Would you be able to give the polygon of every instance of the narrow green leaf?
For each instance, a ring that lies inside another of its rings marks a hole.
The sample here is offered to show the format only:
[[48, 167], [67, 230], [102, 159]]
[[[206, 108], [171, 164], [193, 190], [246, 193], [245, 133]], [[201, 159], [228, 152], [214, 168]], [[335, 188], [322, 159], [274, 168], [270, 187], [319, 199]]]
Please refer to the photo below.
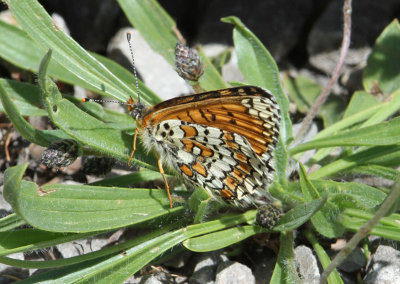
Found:
[[[304, 230], [303, 233], [312, 246], [317, 255], [319, 260], [322, 265], [323, 268], [325, 268], [329, 265], [331, 261], [327, 253], [318, 241], [314, 234], [309, 230]], [[339, 274], [337, 270], [336, 269], [329, 275], [328, 280], [328, 284], [342, 284], [344, 283]]]
[[140, 169], [139, 171], [129, 174], [126, 175], [109, 178], [104, 179], [88, 184], [91, 185], [102, 186], [107, 187], [114, 186], [118, 187], [129, 186], [143, 182], [145, 182], [157, 180], [162, 178], [162, 176], [158, 171], [154, 171], [146, 169]]
[[[174, 221], [172, 225], [167, 223], [160, 229], [133, 239], [104, 248], [81, 255], [68, 258], [45, 261], [31, 261], [19, 260], [0, 256], [0, 263], [2, 263], [16, 267], [29, 268], [53, 268], [69, 266], [76, 264], [81, 264], [88, 261], [94, 261], [105, 256], [110, 256], [132, 247], [144, 241], [158, 236], [169, 231], [173, 228], [179, 227], [181, 224]], [[44, 248], [66, 242], [87, 238], [99, 233], [99, 232], [83, 234], [76, 234], [54, 233], [31, 229], [27, 230], [22, 230], [15, 233], [13, 232], [9, 237], [13, 238], [15, 236], [19, 245], [15, 245], [16, 242], [10, 243], [4, 242], [2, 246], [7, 246], [7, 249], [16, 252]], [[32, 240], [31, 240], [25, 236], [32, 236]]]
[[24, 222], [19, 216], [14, 213], [0, 219], [0, 232], [3, 232], [11, 230], [16, 228], [25, 224], [25, 220]]
[[34, 183], [23, 181], [19, 187], [5, 187], [6, 199], [12, 206], [16, 213], [32, 226], [44, 230], [58, 232], [89, 232], [119, 228], [170, 214], [176, 211], [182, 211], [183, 207], [177, 207], [170, 209], [165, 190], [151, 189], [138, 189], [116, 188], [76, 185], [57, 184], [44, 186], [38, 188]]
[[398, 117], [386, 122], [381, 123], [371, 126], [355, 130], [346, 131], [338, 133], [337, 134], [327, 138], [317, 139], [297, 146], [297, 147], [290, 149], [291, 156], [292, 155], [312, 149], [319, 148], [337, 146], [368, 146], [391, 145], [400, 143], [400, 118]]
[[209, 91], [219, 89], [223, 89], [228, 87], [227, 85], [221, 76], [221, 75], [212, 63], [210, 59], [205, 55], [201, 47], [199, 45], [198, 49], [200, 58], [203, 65], [204, 74], [200, 77], [199, 82], [201, 86], [205, 91]]
[[14, 126], [21, 135], [28, 140], [36, 144], [43, 146], [48, 146], [50, 143], [50, 141], [43, 132], [44, 131], [37, 130], [30, 125], [22, 116], [19, 112], [17, 107], [11, 100], [7, 91], [3, 84], [4, 81], [0, 81], [0, 97], [4, 108], [8, 116], [12, 122]]
[[[0, 33], [2, 36], [0, 39], [0, 57], [24, 70], [29, 70], [36, 73], [38, 70], [39, 63], [48, 49], [46, 49], [40, 46], [29, 37], [26, 32], [10, 24], [0, 21]], [[53, 60], [49, 63], [48, 74], [52, 77], [73, 85], [77, 85], [94, 92], [104, 94], [103, 92], [99, 92], [97, 86], [94, 86], [84, 78], [83, 79], [73, 74], [62, 65]], [[132, 85], [135, 81], [133, 74], [115, 62], [109, 59], [94, 53], [89, 53], [99, 61], [116, 76], [127, 85]], [[141, 95], [148, 104], [154, 104], [160, 101], [160, 98], [148, 88], [139, 80], [139, 86], [141, 91]], [[29, 49], [24, 47], [29, 46]]]
[[283, 215], [278, 221], [276, 225], [273, 229], [273, 231], [287, 231], [292, 230], [297, 228], [306, 222], [317, 212], [323, 207], [327, 199], [326, 195], [321, 198], [314, 200], [310, 202], [298, 205]]
[[389, 146], [380, 146], [372, 147], [365, 149], [356, 150], [353, 154], [341, 159], [339, 159], [313, 172], [309, 176], [309, 178], [314, 179], [318, 179], [334, 175], [342, 171], [345, 171], [354, 167], [364, 165], [372, 164], [376, 164], [386, 166], [398, 166], [400, 159], [400, 146], [396, 145], [391, 145]]
[[[0, 79], [0, 83], [4, 88], [5, 91], [11, 99], [16, 106], [22, 116], [44, 116], [48, 113], [38, 106], [42, 106], [40, 94], [40, 90], [36, 86], [26, 83], [18, 82], [4, 79]], [[0, 112], [4, 112], [5, 110], [0, 102]]]
[[[342, 210], [348, 208], [356, 208], [366, 211], [375, 207], [383, 202], [386, 197], [385, 193], [378, 189], [364, 184], [351, 182], [346, 182], [346, 183], [329, 180], [311, 180], [312, 183], [319, 192], [320, 194], [329, 193], [329, 202], [333, 203], [337, 206]], [[300, 192], [300, 183], [291, 183], [288, 189], [291, 192]]]
[[276, 263], [274, 271], [269, 283], [293, 283], [300, 284], [302, 283], [298, 275], [294, 259], [294, 237], [293, 232], [288, 232], [286, 233], [282, 233], [280, 237], [280, 243], [281, 245], [279, 251], [278, 260]]
[[[390, 98], [384, 102], [380, 104], [371, 104], [371, 106], [364, 109], [360, 110], [352, 115], [347, 116], [343, 119], [337, 123], [319, 132], [312, 140], [329, 137], [334, 134], [338, 131], [345, 129], [355, 124], [360, 122], [365, 121], [357, 126], [360, 128], [375, 125], [385, 120], [391, 116], [400, 109], [400, 89], [392, 94]], [[332, 148], [322, 148], [314, 155], [312, 159], [315, 163], [321, 160], [332, 152]], [[349, 130], [352, 131], [353, 129]]]
[[[311, 217], [311, 221], [314, 227], [318, 232], [324, 236], [331, 238], [341, 236], [344, 232], [344, 228], [338, 223], [337, 218], [340, 212], [339, 208], [334, 204], [328, 201], [322, 208]], [[300, 163], [300, 186], [304, 196], [307, 201], [310, 201], [319, 198], [320, 195], [312, 183], [308, 178], [304, 168]], [[327, 193], [320, 189], [325, 196]]]
[[18, 202], [14, 195], [12, 194], [13, 190], [15, 190], [19, 188], [23, 176], [28, 166], [28, 163], [26, 163], [6, 169], [4, 173], [4, 189], [3, 194], [6, 201], [14, 208], [14, 207], [18, 207]]
[[[48, 272], [30, 278], [30, 281], [43, 281], [48, 280], [57, 281], [61, 283], [71, 283], [75, 281], [103, 283], [121, 283], [155, 258], [169, 251], [174, 247], [182, 243], [184, 240], [237, 225], [255, 218], [256, 210], [252, 210], [240, 215], [235, 215], [225, 216], [217, 220], [195, 225], [187, 226], [171, 232], [163, 232], [160, 236], [156, 237], [143, 236], [134, 246], [112, 257], [103, 258], [60, 269], [55, 272]], [[184, 226], [181, 222], [176, 224]]]
[[[400, 227], [399, 223], [400, 217], [398, 214], [392, 214], [393, 216], [384, 217], [380, 219], [377, 225], [371, 230], [370, 234], [383, 237], [389, 239], [399, 241], [400, 237], [399, 233]], [[343, 225], [348, 230], [355, 232], [359, 230], [361, 226], [362, 226], [372, 218], [373, 214], [364, 211], [353, 209], [346, 209], [342, 215], [341, 221]]]
[[300, 172], [299, 170], [300, 178], [300, 186], [304, 197], [306, 201], [311, 201], [320, 198], [320, 194], [319, 193], [309, 179], [308, 179], [306, 171], [303, 165], [300, 162]]
[[[42, 61], [39, 69], [38, 82], [41, 87], [49, 116], [53, 123], [75, 140], [82, 143], [101, 153], [126, 161], [128, 160], [128, 154], [131, 148], [132, 137], [122, 132], [111, 125], [103, 122], [90, 115], [85, 111], [80, 109], [68, 100], [62, 97], [58, 90], [57, 86], [46, 76], [47, 67], [51, 56], [51, 52], [46, 54]], [[151, 160], [152, 156], [147, 158], [154, 166], [138, 160], [133, 161], [139, 165], [153, 169], [158, 169], [155, 165], [155, 160]], [[139, 143], [136, 157], [145, 151]]]
[[31, 251], [36, 249], [47, 248], [58, 244], [72, 241], [85, 238], [93, 235], [93, 233], [87, 234], [73, 234], [59, 233], [43, 231], [35, 229], [22, 229], [18, 230], [4, 232], [0, 232], [0, 256], [2, 256], [14, 253]]
[[[83, 85], [90, 86], [95, 92], [110, 96], [125, 102], [131, 96], [136, 98], [136, 91], [127, 84], [119, 79], [88, 53], [71, 38], [58, 28], [54, 24], [51, 18], [43, 8], [37, 1], [27, 0], [7, 0], [6, 2], [9, 6], [11, 11], [23, 29], [36, 44], [44, 52], [51, 48], [54, 51], [53, 58], [69, 72], [82, 81]], [[148, 101], [147, 97], [143, 96], [143, 101]]]
[[355, 167], [351, 169], [347, 170], [347, 173], [352, 174], [357, 176], [362, 175], [367, 175], [372, 176], [381, 177], [395, 181], [396, 180], [400, 178], [400, 173], [398, 170], [388, 167], [377, 165], [365, 165], [367, 166], [363, 166]]
[[156, 1], [152, 0], [139, 0], [135, 1], [117, 0], [120, 6], [128, 19], [136, 29], [138, 29], [152, 49], [163, 56], [171, 65], [174, 65], [175, 55], [175, 46], [178, 41], [178, 39], [174, 31], [176, 25], [174, 21]]
[[191, 238], [183, 242], [183, 245], [188, 249], [192, 251], [200, 252], [204, 252], [216, 250], [223, 248], [236, 243], [245, 239], [261, 231], [260, 227], [254, 226], [243, 226], [217, 232], [194, 238]]
[[280, 107], [282, 119], [280, 135], [285, 143], [292, 138], [291, 122], [289, 116], [289, 102], [281, 87], [279, 72], [275, 61], [262, 43], [238, 18], [232, 16], [221, 19], [224, 22], [235, 25], [233, 35], [235, 48], [238, 56], [238, 62], [240, 70], [245, 77], [248, 84], [252, 84], [263, 87], [271, 91], [274, 95]]
[[[304, 76], [300, 75], [295, 78], [290, 77], [288, 74], [283, 77], [283, 83], [285, 86], [289, 96], [296, 105], [299, 111], [303, 113], [307, 113], [315, 100], [319, 95], [322, 90], [322, 87], [308, 78]], [[342, 115], [345, 104], [344, 100], [335, 96], [329, 96], [328, 99], [321, 108], [317, 116], [323, 119], [325, 128], [330, 125], [339, 120]]]
[[363, 76], [364, 78], [363, 83], [366, 90], [369, 91], [373, 88], [374, 84], [378, 84], [379, 87], [384, 93], [389, 94], [396, 90], [400, 87], [400, 67], [398, 63], [400, 60], [399, 48], [400, 44], [400, 26], [397, 19], [395, 19], [388, 25], [377, 39], [374, 48], [369, 56], [366, 68], [364, 70]]
[[364, 91], [356, 91], [352, 96], [350, 101], [346, 109], [345, 113], [343, 117], [344, 118], [350, 117], [350, 116], [363, 111], [376, 105], [380, 102], [379, 101], [377, 97], [370, 94]]

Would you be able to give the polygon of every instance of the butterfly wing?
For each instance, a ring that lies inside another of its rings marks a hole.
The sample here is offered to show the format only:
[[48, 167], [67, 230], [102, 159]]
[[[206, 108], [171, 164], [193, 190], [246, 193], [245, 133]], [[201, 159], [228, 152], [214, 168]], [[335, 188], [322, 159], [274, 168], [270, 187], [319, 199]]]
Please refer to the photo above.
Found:
[[240, 206], [247, 206], [253, 204], [261, 195], [269, 197], [266, 190], [273, 177], [272, 152], [278, 140], [279, 128], [279, 109], [272, 95], [266, 90], [256, 87], [247, 86], [227, 89], [173, 99], [162, 103], [150, 108], [144, 116], [141, 123], [143, 129], [142, 136], [147, 145], [154, 147], [161, 157], [165, 161], [191, 181], [198, 183], [213, 194]]
[[[143, 118], [143, 126], [151, 125], [155, 126], [161, 122], [170, 119], [175, 119], [198, 124], [214, 127], [238, 134], [246, 138], [251, 145], [256, 154], [262, 157], [266, 153], [272, 152], [276, 145], [278, 140], [280, 123], [280, 112], [279, 107], [272, 94], [268, 91], [262, 88], [251, 86], [244, 86], [202, 93], [168, 100], [148, 109]], [[266, 159], [269, 158], [267, 154]]]

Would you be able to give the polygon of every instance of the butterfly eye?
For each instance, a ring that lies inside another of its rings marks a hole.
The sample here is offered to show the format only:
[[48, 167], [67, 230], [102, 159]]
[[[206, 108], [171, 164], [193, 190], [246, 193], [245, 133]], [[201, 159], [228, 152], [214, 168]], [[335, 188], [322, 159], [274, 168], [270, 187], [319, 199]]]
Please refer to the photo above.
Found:
[[137, 120], [142, 118], [142, 116], [143, 112], [146, 107], [144, 103], [139, 102], [134, 105], [133, 105], [131, 114], [134, 119]]

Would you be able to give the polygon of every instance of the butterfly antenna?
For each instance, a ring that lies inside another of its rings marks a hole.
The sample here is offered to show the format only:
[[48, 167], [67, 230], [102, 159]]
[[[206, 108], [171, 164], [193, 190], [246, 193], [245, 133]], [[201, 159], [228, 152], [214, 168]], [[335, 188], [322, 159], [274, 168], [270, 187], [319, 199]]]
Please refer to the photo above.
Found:
[[127, 39], [130, 51], [132, 62], [132, 66], [136, 83], [137, 94], [138, 98], [138, 102], [140, 102], [140, 95], [139, 84], [138, 80], [137, 71], [135, 66], [134, 55], [131, 43], [131, 37], [132, 37], [130, 32], [127, 32]]
[[80, 100], [83, 102], [91, 102], [108, 103], [115, 103], [123, 105], [125, 105], [128, 103], [118, 101], [116, 100], [110, 100], [94, 99], [85, 97]]

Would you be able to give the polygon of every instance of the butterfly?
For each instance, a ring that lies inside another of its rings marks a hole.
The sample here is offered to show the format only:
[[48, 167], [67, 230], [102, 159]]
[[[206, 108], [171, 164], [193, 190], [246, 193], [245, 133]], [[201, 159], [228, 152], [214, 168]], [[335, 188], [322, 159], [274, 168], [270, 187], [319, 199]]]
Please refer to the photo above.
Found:
[[158, 155], [158, 165], [166, 186], [171, 208], [172, 204], [168, 184], [161, 164], [166, 164], [192, 183], [200, 185], [218, 200], [223, 201], [235, 206], [245, 208], [252, 207], [263, 200], [271, 201], [272, 197], [266, 188], [272, 183], [274, 171], [273, 152], [279, 139], [280, 119], [280, 109], [272, 93], [265, 89], [254, 86], [243, 86], [212, 91], [170, 99], [148, 108], [141, 102], [134, 103], [132, 97], [127, 102], [129, 111], [137, 123], [133, 141], [133, 148], [129, 161], [133, 158], [136, 147], [136, 139], [138, 134], [144, 146], [148, 151], [154, 149]]

